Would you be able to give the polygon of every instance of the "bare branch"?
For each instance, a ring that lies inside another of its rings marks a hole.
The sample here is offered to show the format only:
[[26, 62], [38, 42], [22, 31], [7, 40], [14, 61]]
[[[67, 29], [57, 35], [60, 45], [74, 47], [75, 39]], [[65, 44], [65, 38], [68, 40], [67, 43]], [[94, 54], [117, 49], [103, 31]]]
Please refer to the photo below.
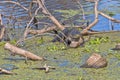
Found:
[[84, 29], [83, 30], [82, 34], [86, 34], [89, 29], [95, 25], [98, 21], [98, 2], [100, 1], [95, 1], [94, 11], [95, 15], [95, 19], [89, 26]]
[[12, 52], [14, 56], [16, 53], [16, 55], [20, 55], [21, 56], [26, 57], [32, 60], [43, 60], [43, 57], [40, 57], [28, 51], [22, 49], [10, 44], [11, 43], [6, 43], [4, 47], [6, 49]]
[[75, 0], [81, 9], [82, 11], [83, 18], [85, 21], [85, 14], [82, 4], [79, 2], [81, 1]]
[[2, 24], [0, 27], [1, 28], [0, 35], [0, 40], [2, 40], [4, 36], [5, 32], [5, 28]]
[[21, 7], [25, 10], [27, 11], [29, 10], [18, 2], [12, 1], [0, 1], [0, 3], [10, 3], [15, 4]]
[[98, 11], [98, 13], [106, 18], [107, 18], [112, 21], [118, 23], [120, 23], [120, 20], [115, 19], [105, 14], [100, 11]]
[[46, 32], [51, 31], [57, 28], [54, 26], [52, 27], [44, 28], [40, 30], [28, 30], [28, 34], [42, 34]]
[[0, 14], [0, 25], [3, 25], [2, 16], [2, 14]]
[[53, 22], [56, 26], [62, 30], [64, 29], [64, 26], [60, 24], [58, 20], [53, 16], [52, 15], [47, 9], [44, 4], [44, 0], [37, 0], [37, 1], [39, 5], [42, 9], [43, 14], [44, 14], [53, 21]]
[[34, 15], [31, 19], [27, 25], [26, 30], [25, 30], [23, 39], [25, 39], [28, 33], [27, 34], [28, 29], [30, 26], [30, 25], [34, 19], [34, 18], [37, 14], [40, 8], [39, 6], [36, 10]]

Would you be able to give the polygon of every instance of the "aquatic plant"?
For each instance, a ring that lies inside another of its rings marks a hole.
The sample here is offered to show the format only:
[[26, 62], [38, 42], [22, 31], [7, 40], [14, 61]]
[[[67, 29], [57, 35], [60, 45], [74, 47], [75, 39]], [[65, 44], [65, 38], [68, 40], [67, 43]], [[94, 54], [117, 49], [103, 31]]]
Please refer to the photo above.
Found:
[[48, 52], [49, 51], [53, 51], [64, 50], [67, 48], [64, 46], [58, 45], [60, 46], [56, 45], [51, 45], [47, 47]]
[[74, 10], [71, 9], [67, 10], [55, 10], [55, 12], [63, 13], [62, 14], [62, 18], [63, 16], [66, 20], [67, 19], [76, 15], [80, 13], [80, 11], [78, 10]]
[[97, 37], [99, 38], [91, 39], [89, 42], [89, 44], [98, 44], [102, 43], [107, 42], [109, 41], [109, 37]]
[[5, 46], [3, 45], [7, 42], [2, 41], [1, 43], [0, 41], [0, 46]]
[[118, 53], [113, 54], [116, 58], [120, 60], [120, 53], [116, 52]]

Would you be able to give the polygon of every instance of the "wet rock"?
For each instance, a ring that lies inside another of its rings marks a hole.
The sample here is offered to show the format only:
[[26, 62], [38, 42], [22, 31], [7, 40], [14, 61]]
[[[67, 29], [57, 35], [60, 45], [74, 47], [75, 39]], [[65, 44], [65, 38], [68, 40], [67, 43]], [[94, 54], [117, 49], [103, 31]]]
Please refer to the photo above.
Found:
[[85, 64], [84, 64], [79, 67], [84, 68], [102, 68], [107, 66], [107, 62], [105, 58], [104, 59], [101, 55], [94, 53], [88, 58], [88, 59]]

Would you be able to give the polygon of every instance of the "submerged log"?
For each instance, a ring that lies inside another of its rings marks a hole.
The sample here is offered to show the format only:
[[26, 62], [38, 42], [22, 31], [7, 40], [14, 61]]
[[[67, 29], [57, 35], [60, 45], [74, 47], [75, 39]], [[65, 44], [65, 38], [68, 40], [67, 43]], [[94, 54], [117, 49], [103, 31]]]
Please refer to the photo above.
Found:
[[30, 52], [17, 47], [10, 44], [11, 43], [6, 43], [4, 47], [6, 49], [10, 51], [15, 55], [19, 55], [24, 57], [27, 58], [31, 59], [32, 60], [43, 60], [43, 58], [36, 55]]
[[16, 74], [12, 72], [5, 69], [0, 68], [0, 73], [3, 74], [11, 74], [9, 75]]
[[85, 64], [84, 64], [81, 66], [79, 67], [84, 68], [102, 68], [107, 66], [107, 62], [105, 58], [104, 59], [101, 55], [94, 53], [93, 53], [88, 59]]

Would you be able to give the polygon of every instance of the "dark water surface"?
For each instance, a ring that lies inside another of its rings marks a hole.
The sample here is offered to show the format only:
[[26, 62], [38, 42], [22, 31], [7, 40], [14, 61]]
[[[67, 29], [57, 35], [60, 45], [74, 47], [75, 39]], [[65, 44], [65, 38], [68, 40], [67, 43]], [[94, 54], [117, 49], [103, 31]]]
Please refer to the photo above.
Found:
[[[68, 24], [70, 25], [72, 24], [77, 25], [81, 25], [82, 16], [81, 15], [81, 10], [79, 15], [79, 13], [78, 13], [73, 16], [68, 16], [67, 19], [61, 15], [65, 15], [64, 14], [57, 11], [56, 13], [56, 10], [78, 10], [80, 9], [79, 5], [74, 1], [76, 0], [45, 0], [45, 4], [50, 12], [62, 23]], [[18, 28], [21, 27], [25, 27], [27, 23], [30, 19], [27, 13], [28, 12], [24, 10], [19, 7], [14, 7], [17, 5], [11, 4], [0, 4], [0, 13], [4, 14], [6, 16], [9, 16], [9, 21], [5, 16], [4, 21], [4, 24], [8, 26], [9, 27], [14, 27]], [[101, 0], [99, 3], [99, 10], [105, 12], [107, 15], [107, 13], [111, 13], [113, 14], [112, 18], [113, 17], [117, 19], [120, 19], [120, 0]], [[92, 28], [95, 30], [103, 31], [107, 30], [111, 30], [111, 24], [115, 25], [114, 26], [114, 30], [120, 30], [120, 24], [114, 23], [105, 18], [101, 16], [99, 16], [99, 22]], [[84, 21], [90, 21], [91, 23], [94, 19], [93, 9], [94, 3], [87, 2], [83, 0], [80, 0], [80, 2], [83, 6], [84, 9], [87, 14], [88, 15], [85, 15], [86, 20]], [[24, 2], [21, 0], [19, 0], [20, 3], [24, 5], [24, 6], [28, 8], [30, 6], [27, 4], [26, 3], [31, 1], [32, 0], [27, 0]], [[51, 22], [49, 19], [45, 18], [39, 18], [39, 21], [44, 22], [52, 23]], [[31, 10], [34, 11], [35, 11], [36, 7], [38, 6], [36, 5], [32, 5], [35, 7]], [[12, 19], [11, 20], [10, 16], [11, 16], [15, 17]], [[41, 24], [38, 26], [41, 27]], [[2, 1], [4, 0], [0, 0]], [[18, 0], [14, 0], [16, 1]]]

